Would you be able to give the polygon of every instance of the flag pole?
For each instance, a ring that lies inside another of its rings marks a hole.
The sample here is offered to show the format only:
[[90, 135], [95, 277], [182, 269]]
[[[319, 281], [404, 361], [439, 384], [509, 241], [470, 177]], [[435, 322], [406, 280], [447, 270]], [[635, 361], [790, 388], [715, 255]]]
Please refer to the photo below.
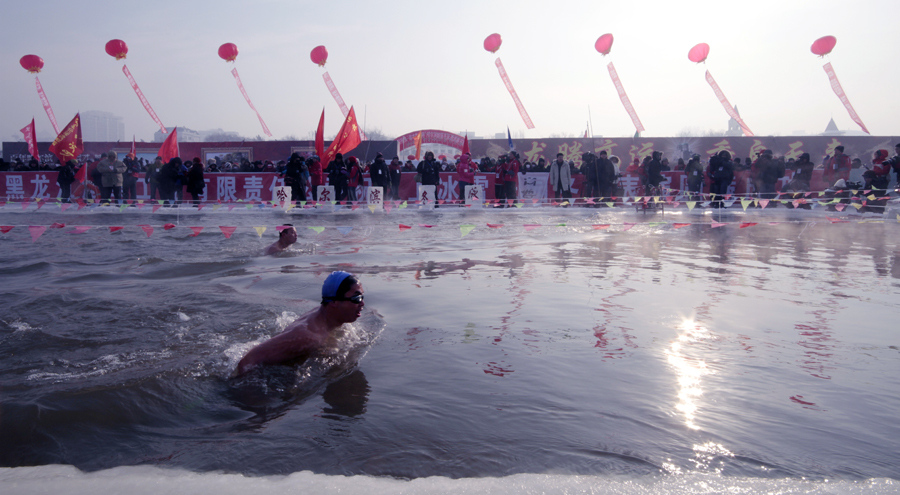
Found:
[[[367, 125], [367, 105], [364, 105], [364, 116], [363, 135], [366, 135]], [[368, 162], [369, 151], [371, 143], [371, 141], [367, 136], [366, 142], [367, 140], [367, 145], [366, 152], [364, 156], [364, 161]]]

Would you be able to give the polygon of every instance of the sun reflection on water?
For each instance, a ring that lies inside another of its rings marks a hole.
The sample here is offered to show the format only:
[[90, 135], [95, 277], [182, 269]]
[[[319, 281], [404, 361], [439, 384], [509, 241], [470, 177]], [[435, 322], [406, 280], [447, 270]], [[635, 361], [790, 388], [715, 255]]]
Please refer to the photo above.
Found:
[[709, 330], [690, 319], [685, 319], [680, 326], [680, 334], [666, 351], [667, 361], [674, 369], [678, 384], [678, 403], [674, 406], [678, 412], [684, 415], [686, 426], [692, 429], [700, 429], [695, 423], [695, 419], [698, 409], [698, 398], [702, 395], [701, 378], [710, 372], [704, 360], [685, 354], [685, 348], [691, 344], [705, 340], [711, 336]]

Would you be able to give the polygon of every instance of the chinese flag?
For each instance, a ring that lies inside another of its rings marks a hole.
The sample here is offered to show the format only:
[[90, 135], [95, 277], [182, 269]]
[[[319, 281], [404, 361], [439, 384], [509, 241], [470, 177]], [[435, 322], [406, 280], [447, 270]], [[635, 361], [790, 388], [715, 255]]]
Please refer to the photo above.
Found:
[[330, 146], [325, 154], [326, 156], [325, 163], [330, 162], [334, 157], [338, 153], [344, 154], [356, 148], [361, 142], [361, 138], [355, 112], [352, 106], [337, 136]]
[[324, 159], [324, 122], [325, 112], [323, 107], [323, 109], [317, 129], [315, 137], [315, 150], [317, 155], [322, 159]]
[[463, 145], [462, 150], [461, 150], [463, 154], [470, 154], [469, 145], [467, 134], [466, 134]]
[[136, 159], [136, 142], [134, 134], [133, 136], [133, 140], [131, 148], [130, 153], [133, 159]]
[[415, 159], [418, 160], [420, 159], [421, 150], [422, 138], [422, 133], [420, 130], [419, 132], [415, 138], [414, 137], [414, 141], [416, 148], [415, 155]]
[[32, 119], [31, 123], [25, 127], [21, 129], [21, 131], [28, 146], [28, 151], [36, 160], [40, 161], [40, 160], [37, 148], [36, 135], [34, 119]]
[[75, 160], [84, 150], [80, 120], [80, 114], [77, 114], [65, 127], [51, 144], [49, 150], [59, 159], [60, 163], [64, 164], [69, 160]]
[[165, 164], [173, 158], [180, 156], [177, 138], [177, 126], [167, 138], [166, 138], [161, 147], [158, 154], [162, 159]]

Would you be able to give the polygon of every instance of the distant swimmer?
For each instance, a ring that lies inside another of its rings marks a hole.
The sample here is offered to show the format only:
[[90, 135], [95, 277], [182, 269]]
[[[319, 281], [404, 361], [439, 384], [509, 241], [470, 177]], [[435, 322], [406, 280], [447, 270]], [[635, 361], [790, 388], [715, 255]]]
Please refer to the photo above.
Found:
[[240, 376], [262, 365], [297, 363], [316, 356], [326, 349], [333, 346], [340, 336], [343, 325], [354, 322], [359, 318], [364, 307], [364, 290], [358, 279], [350, 273], [342, 271], [334, 271], [325, 279], [322, 289], [322, 300], [319, 307], [305, 314], [293, 322], [281, 333], [250, 350], [238, 363], [234, 376]]
[[286, 224], [282, 226], [278, 241], [267, 247], [265, 254], [270, 255], [282, 252], [297, 241], [297, 233], [293, 226]]

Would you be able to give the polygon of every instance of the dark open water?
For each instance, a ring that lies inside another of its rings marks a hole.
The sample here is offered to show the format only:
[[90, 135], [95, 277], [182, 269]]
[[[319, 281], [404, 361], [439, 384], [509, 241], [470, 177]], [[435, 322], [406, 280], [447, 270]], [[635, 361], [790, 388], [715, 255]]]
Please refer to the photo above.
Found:
[[[1, 483], [35, 491], [69, 483], [95, 490], [94, 472], [112, 473], [101, 479], [138, 486], [151, 468], [174, 469], [174, 486], [229, 486], [232, 473], [274, 484], [289, 479], [324, 490], [336, 486], [353, 493], [398, 492], [382, 479], [412, 479], [404, 490], [458, 491], [465, 480], [498, 480], [491, 491], [514, 493], [563, 487], [570, 492], [649, 492], [746, 491], [896, 492], [900, 474], [900, 336], [900, 224], [892, 218], [842, 215], [849, 223], [831, 223], [822, 212], [733, 211], [718, 219], [728, 225], [710, 229], [710, 216], [699, 212], [643, 216], [628, 211], [543, 209], [417, 212], [312, 214], [265, 211], [171, 213], [24, 212], [8, 206], [0, 214], [0, 223], [17, 227], [0, 237], [0, 464]], [[346, 334], [342, 352], [299, 368], [283, 367], [235, 384], [227, 378], [241, 354], [316, 304], [323, 277], [336, 268], [359, 274], [367, 293], [365, 316]], [[284, 220], [297, 224], [301, 238], [291, 251], [275, 257], [259, 256]], [[32, 242], [27, 226], [66, 223]], [[219, 230], [220, 224], [239, 227], [229, 240]], [[97, 226], [83, 234], [69, 234], [75, 224]], [[82, 475], [54, 467], [24, 466], [73, 465]], [[155, 226], [149, 239], [137, 224]], [[206, 226], [196, 238], [187, 226]], [[260, 239], [253, 226], [268, 227]], [[127, 228], [110, 234], [111, 224]]]

